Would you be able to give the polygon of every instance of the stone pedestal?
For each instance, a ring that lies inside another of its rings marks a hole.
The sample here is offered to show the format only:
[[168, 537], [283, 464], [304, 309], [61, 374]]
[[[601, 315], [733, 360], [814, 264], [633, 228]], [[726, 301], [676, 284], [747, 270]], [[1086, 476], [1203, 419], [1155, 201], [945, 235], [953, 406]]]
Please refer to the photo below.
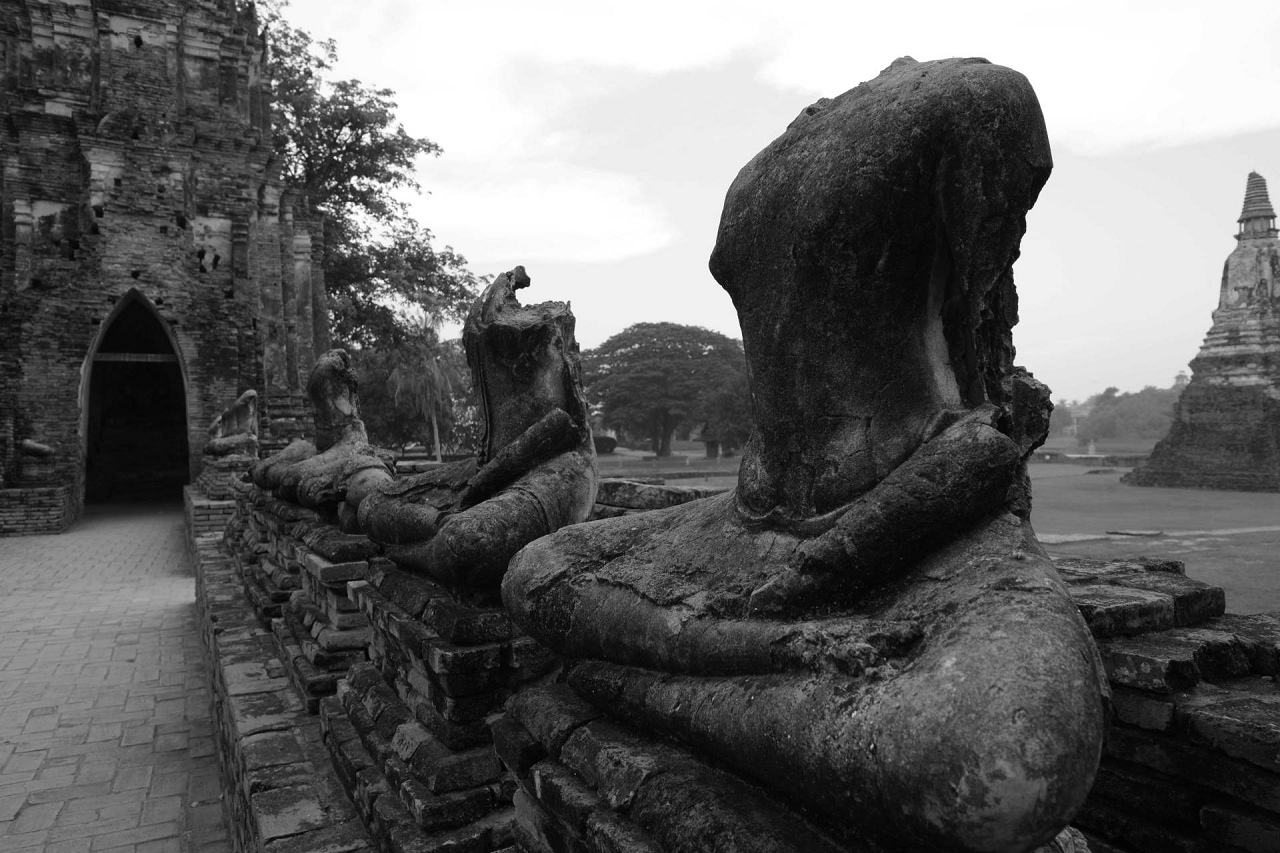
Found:
[[516, 784], [495, 755], [490, 724], [505, 700], [529, 682], [546, 675], [556, 662], [549, 653], [517, 630], [501, 608], [463, 606], [438, 585], [397, 570], [384, 560], [373, 560], [366, 580], [348, 582], [348, 594], [371, 623], [370, 663], [354, 666], [339, 685], [337, 700], [326, 699], [320, 709], [334, 761], [353, 798], [377, 833], [393, 839], [413, 838], [416, 851], [474, 850], [483, 853], [515, 843], [517, 836], [512, 799]]
[[343, 533], [312, 510], [269, 496], [256, 486], [235, 481], [236, 513], [227, 526], [225, 541], [233, 571], [256, 622], [275, 639], [276, 679], [291, 685], [302, 711], [320, 715], [320, 725], [336, 776], [374, 841], [384, 850], [494, 852], [515, 843], [514, 782], [494, 754], [490, 725], [507, 699], [524, 685], [547, 675], [557, 663], [549, 652], [518, 631], [501, 607], [464, 605], [436, 583], [399, 571], [365, 535]]
[[317, 713], [320, 699], [335, 692], [338, 679], [356, 662], [364, 661], [370, 636], [367, 621], [354, 602], [346, 598], [346, 581], [364, 577], [370, 559], [378, 549], [363, 536], [344, 534], [321, 520], [317, 512], [268, 496], [255, 486], [237, 482], [237, 513], [228, 527], [227, 542], [242, 581], [244, 592], [259, 620], [276, 638], [287, 673], [311, 714]]
[[256, 458], [246, 455], [235, 455], [216, 457], [206, 455], [203, 460], [201, 472], [194, 486], [209, 499], [222, 501], [234, 499], [235, 493], [233, 482], [242, 479]]

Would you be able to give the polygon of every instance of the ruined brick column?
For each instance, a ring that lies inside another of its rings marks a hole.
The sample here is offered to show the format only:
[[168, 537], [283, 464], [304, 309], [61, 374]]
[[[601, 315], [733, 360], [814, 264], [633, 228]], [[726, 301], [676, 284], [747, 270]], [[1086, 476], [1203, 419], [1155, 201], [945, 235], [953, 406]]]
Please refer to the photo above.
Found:
[[1168, 435], [1156, 446], [1148, 462], [1122, 479], [1135, 485], [1280, 492], [1280, 312], [1280, 238], [1264, 177], [1252, 171], [1248, 178], [1237, 238], [1238, 245], [1225, 262], [1218, 309], [1213, 312], [1213, 325], [1191, 367], [1194, 375], [1175, 406], [1174, 421]]

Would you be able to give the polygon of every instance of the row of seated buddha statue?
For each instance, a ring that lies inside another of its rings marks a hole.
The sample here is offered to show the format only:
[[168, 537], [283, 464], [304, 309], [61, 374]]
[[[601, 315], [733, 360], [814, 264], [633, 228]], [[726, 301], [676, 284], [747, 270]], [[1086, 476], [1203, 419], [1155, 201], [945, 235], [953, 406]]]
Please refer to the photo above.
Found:
[[1012, 272], [1029, 211], [1052, 169], [1048, 137], [1035, 94], [1022, 74], [977, 58], [918, 63], [905, 57], [865, 84], [809, 107], [742, 169], [729, 189], [709, 267], [737, 309], [749, 371], [754, 425], [734, 491], [667, 509], [587, 523], [596, 490], [597, 470], [570, 309], [563, 302], [521, 306], [516, 293], [531, 283], [522, 267], [498, 277], [472, 306], [463, 339], [485, 418], [480, 455], [398, 478], [368, 441], [349, 355], [338, 349], [320, 357], [309, 383], [317, 434], [251, 466], [249, 475], [259, 488], [311, 508], [378, 543], [402, 570], [428, 576], [461, 596], [499, 598], [521, 628], [563, 657], [555, 678], [609, 717], [692, 750], [846, 833], [920, 850], [1027, 851], [1061, 832], [1087, 795], [1100, 755], [1105, 719], [1105, 684], [1089, 633], [1032, 530], [1027, 459], [1048, 433], [1049, 390], [1013, 362], [1017, 299]]

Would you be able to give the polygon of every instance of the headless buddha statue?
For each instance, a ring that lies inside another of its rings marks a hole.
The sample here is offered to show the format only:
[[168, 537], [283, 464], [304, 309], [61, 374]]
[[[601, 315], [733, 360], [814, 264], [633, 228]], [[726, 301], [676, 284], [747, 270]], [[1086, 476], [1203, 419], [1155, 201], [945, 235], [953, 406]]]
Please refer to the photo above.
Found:
[[242, 456], [256, 460], [258, 452], [258, 416], [257, 393], [253, 390], [247, 390], [230, 406], [214, 419], [208, 429], [209, 440], [203, 448], [204, 455], [215, 457]]
[[596, 491], [596, 459], [581, 389], [578, 349], [574, 336], [574, 316], [564, 302], [521, 305], [515, 292], [531, 284], [523, 266], [498, 276], [472, 306], [464, 327], [463, 341], [486, 426], [481, 455], [381, 485], [359, 506], [359, 528], [386, 547], [386, 554], [404, 570], [425, 574], [453, 588], [495, 592], [511, 557], [527, 543], [567, 525], [585, 520], [591, 511]]
[[355, 512], [363, 498], [379, 484], [391, 480], [389, 468], [371, 445], [359, 409], [358, 380], [349, 354], [343, 349], [333, 349], [318, 357], [308, 380], [307, 391], [312, 404], [316, 431], [316, 441], [296, 440], [275, 454], [252, 465], [247, 473], [254, 484], [278, 497], [335, 517], [346, 531], [354, 532]]
[[1026, 460], [1048, 431], [1049, 391], [1012, 363], [1016, 299], [1012, 271], [1029, 211], [1052, 168], [1046, 130], [1035, 94], [1023, 75], [976, 58], [925, 62], [901, 58], [869, 83], [810, 107], [739, 173], [727, 195], [710, 269], [739, 312], [756, 426], [743, 457], [736, 491], [669, 509], [570, 527], [531, 544], [514, 558], [503, 582], [503, 601], [520, 626], [566, 657], [565, 679], [586, 701], [635, 726], [672, 737], [759, 783], [845, 837], [888, 839], [885, 849], [1025, 852], [1055, 837], [1086, 798], [1099, 759], [1104, 725], [1104, 687], [1092, 638], [1032, 531]]

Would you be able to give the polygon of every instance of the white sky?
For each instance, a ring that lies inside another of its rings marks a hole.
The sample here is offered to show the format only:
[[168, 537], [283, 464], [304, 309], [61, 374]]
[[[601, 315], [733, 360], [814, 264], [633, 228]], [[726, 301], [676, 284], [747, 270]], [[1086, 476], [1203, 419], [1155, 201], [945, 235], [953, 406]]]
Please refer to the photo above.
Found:
[[1152, 384], [1167, 388], [1195, 354], [1212, 321], [1223, 262], [1231, 250], [1248, 170], [1280, 182], [1280, 3], [1254, 3], [1238, 9], [1215, 2], [844, 2], [607, 2], [459, 0], [296, 0], [286, 13], [295, 26], [338, 41], [340, 75], [395, 90], [406, 130], [444, 146], [443, 157], [422, 161], [418, 179], [429, 194], [414, 204], [419, 219], [483, 275], [524, 264], [534, 281], [528, 300], [571, 300], [583, 348], [593, 347], [633, 322], [662, 320], [699, 325], [741, 336], [730, 301], [706, 271], [725, 192], [737, 171], [812, 101], [849, 90], [904, 54], [923, 60], [952, 56], [982, 56], [1025, 73], [1039, 94], [1054, 148], [1055, 170], [1032, 214], [1016, 273], [1023, 320], [1014, 333], [1021, 363], [1050, 385], [1056, 398], [1082, 399], [1112, 384], [1128, 392]]

